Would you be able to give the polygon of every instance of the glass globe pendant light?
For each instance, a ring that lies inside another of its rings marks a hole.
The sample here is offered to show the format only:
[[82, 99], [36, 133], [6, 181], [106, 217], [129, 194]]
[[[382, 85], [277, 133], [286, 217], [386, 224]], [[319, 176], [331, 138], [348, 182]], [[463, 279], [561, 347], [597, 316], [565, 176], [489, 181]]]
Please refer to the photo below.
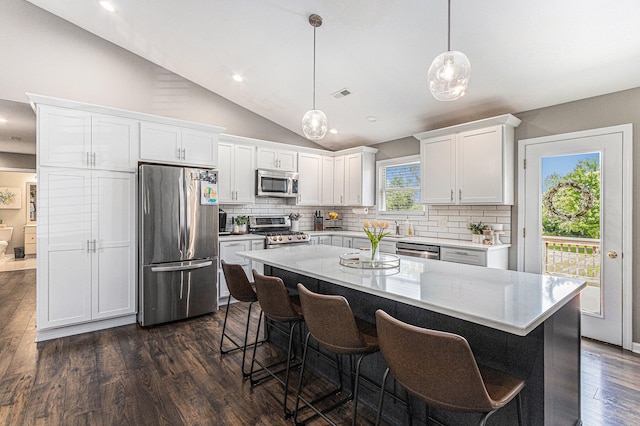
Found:
[[442, 101], [448, 101], [457, 99], [464, 95], [469, 82], [471, 66], [467, 57], [464, 53], [450, 50], [450, 6], [451, 0], [448, 0], [448, 42], [447, 51], [437, 56], [433, 61], [428, 72], [428, 76], [429, 88], [435, 99]]
[[322, 25], [322, 18], [316, 14], [309, 15], [309, 22], [314, 28], [314, 39], [313, 62], [313, 108], [305, 113], [302, 119], [302, 129], [305, 137], [311, 140], [321, 140], [325, 135], [328, 128], [327, 118], [325, 113], [316, 109], [316, 28]]

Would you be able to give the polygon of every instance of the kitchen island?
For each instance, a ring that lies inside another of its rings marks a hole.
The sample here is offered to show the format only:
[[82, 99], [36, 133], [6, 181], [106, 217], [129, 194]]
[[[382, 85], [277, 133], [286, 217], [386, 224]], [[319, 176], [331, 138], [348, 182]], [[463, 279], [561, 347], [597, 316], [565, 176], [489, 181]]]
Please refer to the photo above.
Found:
[[[527, 383], [522, 395], [526, 425], [572, 425], [580, 423], [580, 324], [579, 295], [586, 283], [576, 280], [400, 256], [399, 268], [380, 270], [362, 270], [339, 265], [339, 256], [351, 250], [339, 247], [323, 246], [296, 246], [273, 250], [261, 250], [237, 253], [243, 257], [263, 263], [267, 274], [281, 277], [291, 290], [300, 282], [314, 292], [345, 295], [357, 317], [374, 323], [376, 309], [382, 309], [398, 319], [416, 325], [460, 334], [466, 338], [480, 363], [509, 372], [524, 379]], [[446, 424], [465, 424], [476, 421], [474, 414], [459, 414], [432, 410], [431, 415]], [[379, 356], [364, 366], [366, 376], [378, 382], [385, 367], [384, 360]], [[516, 408], [511, 405], [492, 416], [491, 424], [513, 424]], [[385, 408], [387, 420], [401, 424], [407, 423], [401, 403]], [[372, 388], [361, 393], [365, 403], [374, 407], [378, 392]], [[423, 404], [413, 404], [414, 411], [419, 412]], [[424, 423], [424, 417], [418, 413], [416, 420]]]

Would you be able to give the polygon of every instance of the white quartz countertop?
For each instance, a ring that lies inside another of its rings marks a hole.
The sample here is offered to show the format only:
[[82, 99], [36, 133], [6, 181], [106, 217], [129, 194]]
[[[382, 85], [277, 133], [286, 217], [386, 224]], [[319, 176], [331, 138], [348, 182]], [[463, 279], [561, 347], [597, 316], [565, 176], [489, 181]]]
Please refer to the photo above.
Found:
[[521, 336], [528, 334], [579, 293], [587, 284], [583, 281], [564, 278], [409, 257], [400, 256], [400, 268], [392, 270], [362, 270], [339, 265], [339, 255], [355, 251], [347, 248], [320, 245], [298, 245], [274, 250], [260, 250], [237, 252], [240, 256], [289, 271], [379, 296]]
[[265, 240], [265, 235], [251, 234], [245, 233], [247, 234], [238, 234], [230, 235], [232, 234], [224, 235], [219, 235], [219, 242], [233, 241], [248, 240]]
[[[437, 245], [443, 247], [460, 248], [489, 251], [494, 250], [500, 250], [509, 248], [512, 244], [506, 244], [492, 245], [473, 243], [471, 241], [447, 239], [427, 237], [411, 236], [399, 236], [391, 235], [384, 238], [383, 241], [401, 242], [412, 242], [426, 244]], [[333, 235], [354, 238], [360, 238], [367, 239], [366, 234], [362, 231], [306, 231], [312, 236], [317, 236], [324, 235], [331, 236]], [[232, 235], [228, 234], [219, 236], [219, 242], [246, 240], [255, 240], [264, 239], [264, 236], [256, 234], [250, 234]]]

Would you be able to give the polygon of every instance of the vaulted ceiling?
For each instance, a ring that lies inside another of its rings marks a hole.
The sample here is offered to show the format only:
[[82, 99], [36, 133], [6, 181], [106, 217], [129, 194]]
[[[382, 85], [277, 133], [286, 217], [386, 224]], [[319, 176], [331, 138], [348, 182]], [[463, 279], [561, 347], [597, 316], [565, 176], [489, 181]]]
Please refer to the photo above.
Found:
[[[503, 113], [524, 111], [640, 86], [640, 2], [636, 0], [451, 0], [451, 49], [464, 51], [473, 65], [468, 93], [462, 98], [448, 103], [435, 100], [427, 89], [426, 74], [433, 59], [447, 48], [447, 0], [203, 0], [186, 2], [173, 0], [111, 0], [116, 10], [110, 14], [95, 1], [27, 0], [40, 7], [138, 55], [172, 71], [301, 135], [301, 117], [312, 106], [313, 32], [307, 17], [314, 12], [322, 16], [325, 23], [317, 30], [317, 107], [327, 114], [330, 127], [338, 130], [318, 143], [330, 149], [373, 144], [407, 136], [430, 129]], [[352, 94], [338, 99], [331, 94], [346, 88]], [[236, 72], [244, 78], [242, 84], [231, 79]]]

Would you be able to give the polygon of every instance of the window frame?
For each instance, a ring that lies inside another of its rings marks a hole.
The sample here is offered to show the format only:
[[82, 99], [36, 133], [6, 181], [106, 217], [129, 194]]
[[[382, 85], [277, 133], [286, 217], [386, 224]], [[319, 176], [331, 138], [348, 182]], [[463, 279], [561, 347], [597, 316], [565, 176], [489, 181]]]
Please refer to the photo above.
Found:
[[424, 216], [426, 213], [425, 205], [420, 203], [423, 208], [420, 210], [401, 210], [387, 211], [383, 203], [383, 199], [382, 195], [384, 191], [384, 187], [381, 181], [381, 169], [394, 166], [413, 163], [420, 165], [420, 154], [413, 155], [376, 161], [376, 207], [377, 213], [381, 215]]

